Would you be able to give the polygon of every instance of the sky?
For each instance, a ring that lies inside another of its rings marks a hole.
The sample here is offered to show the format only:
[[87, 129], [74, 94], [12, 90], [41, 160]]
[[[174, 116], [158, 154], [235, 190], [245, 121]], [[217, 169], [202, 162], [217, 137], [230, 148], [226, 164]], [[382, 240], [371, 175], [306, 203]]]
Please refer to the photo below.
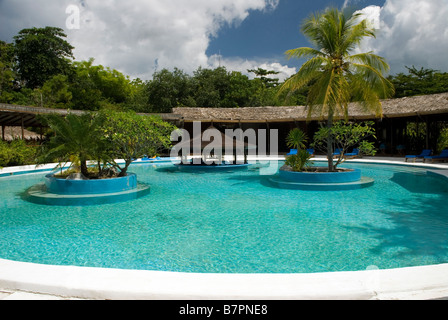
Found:
[[24, 28], [52, 26], [63, 28], [68, 36], [68, 41], [75, 47], [74, 54], [77, 61], [86, 60], [93, 57], [96, 63], [118, 70], [132, 78], [151, 79], [154, 72], [166, 68], [172, 70], [176, 67], [190, 74], [199, 67], [208, 68], [224, 66], [229, 70], [240, 71], [252, 77], [246, 70], [259, 67], [280, 72], [278, 76], [282, 81], [297, 72], [303, 61], [285, 59], [285, 50], [311, 45], [299, 30], [304, 19], [312, 13], [324, 10], [328, 7], [352, 7], [365, 13], [365, 17], [371, 20], [377, 28], [377, 37], [365, 41], [359, 50], [373, 52], [386, 58], [391, 66], [391, 74], [406, 71], [405, 66], [423, 67], [448, 72], [448, 0], [201, 0], [0, 0], [0, 40], [12, 42], [15, 35]]

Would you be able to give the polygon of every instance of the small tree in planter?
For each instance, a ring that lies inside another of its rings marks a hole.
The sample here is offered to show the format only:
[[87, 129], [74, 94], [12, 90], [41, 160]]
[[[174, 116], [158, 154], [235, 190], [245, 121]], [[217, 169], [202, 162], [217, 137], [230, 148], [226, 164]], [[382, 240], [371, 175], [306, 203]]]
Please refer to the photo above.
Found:
[[[118, 176], [123, 177], [127, 175], [127, 170], [135, 159], [148, 155], [155, 156], [164, 149], [171, 147], [170, 134], [177, 128], [157, 117], [150, 117], [140, 116], [132, 112], [101, 111], [100, 113], [94, 114], [87, 113], [80, 116], [71, 114], [65, 117], [58, 115], [44, 116], [53, 134], [53, 135], [43, 147], [38, 160], [40, 164], [56, 162], [62, 167], [64, 163], [72, 162], [72, 167], [86, 178], [104, 178], [104, 170], [111, 167], [119, 171]], [[88, 169], [88, 161], [96, 161], [98, 174], [91, 174]], [[115, 160], [122, 159], [126, 162], [123, 167]]]
[[71, 162], [73, 168], [87, 178], [89, 177], [88, 164], [88, 160], [96, 160], [100, 159], [104, 149], [104, 146], [99, 138], [99, 129], [101, 124], [98, 118], [88, 113], [81, 115], [81, 116], [70, 114], [65, 117], [55, 114], [42, 116], [43, 121], [49, 126], [52, 135], [47, 142], [42, 147], [37, 158], [39, 164], [58, 162], [60, 167], [63, 168], [65, 163]]
[[[171, 133], [176, 127], [164, 121], [160, 117], [152, 116], [141, 116], [133, 112], [102, 111], [98, 116], [102, 119], [102, 126], [101, 128], [102, 138], [107, 146], [108, 159], [105, 162], [119, 171], [119, 177], [126, 176], [129, 166], [137, 159], [146, 156], [156, 156], [162, 151], [171, 147], [171, 141], [170, 139]], [[125, 161], [124, 166], [117, 163], [116, 159], [121, 159]]]
[[287, 138], [287, 146], [291, 148], [297, 149], [297, 154], [289, 156], [286, 160], [286, 165], [291, 167], [292, 171], [297, 172], [301, 172], [305, 170], [310, 164], [311, 155], [307, 152], [305, 145], [308, 139], [307, 135], [300, 129], [296, 128], [291, 131], [290, 132]]
[[333, 150], [337, 149], [341, 152], [337, 156], [337, 160], [334, 165], [335, 169], [346, 160], [345, 156], [351, 148], [358, 147], [360, 155], [375, 155], [376, 151], [373, 143], [368, 141], [369, 138], [375, 138], [375, 129], [372, 127], [374, 122], [354, 123], [341, 121], [334, 124], [332, 128], [323, 127], [315, 134], [313, 147], [324, 152], [327, 152], [327, 142], [330, 138], [333, 141], [334, 145], [332, 146]]

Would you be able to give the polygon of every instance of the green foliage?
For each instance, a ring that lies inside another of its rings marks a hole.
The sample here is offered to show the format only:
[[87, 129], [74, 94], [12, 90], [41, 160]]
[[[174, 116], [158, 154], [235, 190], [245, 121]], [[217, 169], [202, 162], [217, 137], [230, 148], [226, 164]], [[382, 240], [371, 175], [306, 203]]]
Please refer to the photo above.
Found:
[[306, 171], [307, 168], [311, 166], [311, 164], [312, 164], [310, 160], [312, 156], [304, 149], [299, 149], [297, 154], [295, 155], [288, 156], [285, 163], [286, 165], [291, 167], [291, 169], [295, 172], [301, 172]]
[[287, 146], [291, 148], [300, 149], [305, 149], [308, 138], [306, 134], [300, 129], [298, 128], [294, 128], [296, 129], [291, 130], [287, 137]]
[[231, 107], [235, 107], [235, 104], [226, 96], [230, 92], [231, 84], [231, 76], [224, 67], [220, 67], [213, 70], [200, 68], [194, 72], [194, 78], [196, 91], [195, 94], [195, 100], [198, 107], [222, 108]]
[[11, 151], [8, 145], [4, 142], [0, 140], [0, 168], [3, 167], [8, 166], [10, 162], [11, 157]]
[[270, 88], [277, 87], [279, 84], [279, 79], [270, 77], [272, 75], [278, 75], [280, 72], [265, 70], [267, 69], [258, 68], [256, 69], [252, 69], [248, 70], [248, 72], [253, 73], [260, 79], [266, 88]]
[[66, 35], [62, 29], [53, 27], [46, 27], [44, 28], [37, 28], [25, 29], [21, 31], [14, 37], [15, 43], [15, 52], [17, 61], [18, 73], [21, 80], [25, 83], [26, 87], [33, 89], [38, 87], [42, 87], [46, 81], [59, 74], [68, 74], [70, 67], [70, 61], [73, 57], [72, 50], [74, 49], [65, 39]]
[[37, 147], [33, 146], [28, 146], [25, 141], [21, 140], [15, 140], [10, 143], [1, 141], [0, 142], [0, 167], [17, 166], [34, 164], [33, 163], [36, 157]]
[[341, 153], [338, 157], [337, 161], [334, 165], [334, 170], [339, 165], [345, 161], [344, 155], [349, 152], [351, 148], [358, 147], [363, 155], [374, 155], [376, 152], [373, 142], [369, 141], [370, 138], [376, 139], [374, 126], [374, 122], [369, 121], [362, 123], [353, 123], [342, 121], [338, 121], [331, 128], [327, 127], [321, 127], [315, 135], [312, 147], [320, 151], [328, 152], [328, 141], [331, 140], [333, 144], [331, 150], [340, 149]]
[[395, 95], [396, 98], [411, 96], [432, 94], [448, 92], [448, 73], [442, 73], [435, 70], [422, 68], [418, 69], [414, 66], [410, 68], [406, 67], [408, 70], [408, 74], [400, 73], [394, 76], [390, 76], [389, 79], [394, 85], [396, 90]]
[[142, 113], [147, 112], [152, 112], [149, 108], [149, 97], [147, 92], [148, 88], [147, 83], [138, 78], [133, 80], [129, 84], [129, 90], [130, 92], [127, 98], [125, 103], [123, 105], [123, 110], [131, 110]]
[[149, 108], [146, 112], [159, 113], [169, 113], [173, 108], [181, 106], [193, 106], [194, 103], [192, 97], [194, 91], [193, 84], [189, 75], [176, 68], [172, 73], [166, 69], [161, 70], [160, 72], [156, 72], [153, 77], [153, 80], [148, 83], [147, 88]]
[[374, 143], [369, 141], [364, 140], [360, 142], [359, 147], [359, 152], [361, 156], [374, 156], [377, 154], [377, 150], [374, 145]]
[[225, 67], [221, 67], [214, 69], [208, 69], [199, 67], [191, 77], [177, 68], [172, 72], [166, 69], [154, 74], [153, 80], [148, 82], [147, 86], [148, 90], [148, 94], [149, 112], [165, 113], [170, 112], [176, 107], [226, 108], [263, 106], [268, 105], [273, 106], [281, 104], [276, 96], [277, 90], [274, 86], [267, 86], [265, 81], [258, 78], [251, 80], [240, 72], [228, 72]]
[[13, 70], [13, 61], [14, 57], [13, 52], [14, 49], [12, 45], [2, 41], [0, 41], [0, 102], [7, 102], [10, 97], [7, 92], [13, 90], [13, 83], [15, 74]]
[[70, 87], [67, 76], [61, 74], [55, 76], [51, 79], [45, 82], [42, 89], [35, 89], [33, 93], [34, 104], [42, 107], [55, 108], [64, 108], [69, 105], [71, 101], [73, 96], [71, 92], [69, 91]]
[[72, 71], [69, 77], [70, 87], [70, 91], [72, 94], [72, 101], [71, 105], [76, 109], [83, 110], [90, 110], [94, 111], [98, 110], [107, 102], [119, 105], [126, 102], [132, 91], [132, 86], [130, 80], [118, 71], [98, 65], [98, 66], [93, 65], [94, 59], [88, 61], [76, 62], [72, 64]]
[[[147, 156], [155, 156], [172, 146], [170, 138], [171, 134], [176, 128], [172, 125], [163, 121], [159, 117], [151, 116], [140, 116], [133, 112], [119, 112], [108, 110], [103, 110], [98, 115], [102, 124], [100, 129], [102, 138], [107, 146], [108, 163], [121, 171], [120, 176], [125, 176], [129, 166], [135, 159]], [[124, 167], [120, 166], [114, 159], [124, 159], [125, 163]]]
[[104, 157], [104, 145], [100, 135], [100, 125], [99, 118], [87, 113], [80, 116], [72, 114], [64, 117], [54, 114], [42, 116], [43, 120], [45, 121], [52, 131], [53, 135], [46, 144], [44, 144], [37, 160], [39, 164], [52, 163], [56, 162], [61, 164], [69, 162], [72, 162], [75, 169], [80, 171], [84, 176], [89, 177], [87, 162], [91, 160], [101, 161]]
[[310, 160], [312, 156], [308, 153], [306, 149], [306, 145], [308, 138], [306, 134], [299, 128], [294, 128], [296, 129], [291, 130], [287, 137], [286, 141], [288, 147], [297, 149], [298, 151], [296, 155], [292, 155], [286, 158], [286, 165], [290, 166], [294, 172], [301, 172], [311, 165]]
[[[73, 114], [63, 117], [56, 115], [50, 115], [42, 116], [54, 134], [43, 147], [37, 160], [40, 164], [56, 162], [61, 164], [72, 162], [74, 170], [80, 172], [86, 177], [91, 177], [88, 167], [88, 161], [95, 161], [100, 178], [106, 167], [111, 166], [121, 171], [119, 176], [126, 176], [129, 165], [136, 159], [148, 155], [154, 156], [171, 146], [170, 136], [175, 127], [157, 117], [146, 117], [140, 116], [133, 112], [120, 112], [109, 110], [104, 110], [95, 114], [86, 113], [78, 116]], [[125, 167], [120, 166], [114, 159], [125, 159]]]
[[441, 128], [440, 134], [437, 141], [437, 148], [436, 152], [439, 153], [441, 153], [444, 149], [448, 148], [448, 128], [443, 128], [442, 130]]

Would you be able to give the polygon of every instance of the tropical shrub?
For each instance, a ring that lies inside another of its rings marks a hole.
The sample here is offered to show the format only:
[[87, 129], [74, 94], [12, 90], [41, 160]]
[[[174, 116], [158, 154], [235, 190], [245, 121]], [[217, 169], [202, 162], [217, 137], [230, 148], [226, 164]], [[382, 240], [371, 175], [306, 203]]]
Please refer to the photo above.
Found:
[[[71, 114], [65, 117], [54, 115], [45, 116], [45, 119], [54, 134], [43, 147], [38, 160], [40, 164], [56, 162], [60, 164], [71, 162], [75, 172], [80, 172], [87, 178], [97, 178], [110, 177], [111, 172], [118, 172], [119, 177], [126, 176], [129, 167], [135, 159], [147, 156], [155, 156], [171, 146], [170, 135], [176, 128], [172, 125], [163, 121], [158, 117], [152, 117], [140, 116], [133, 112], [120, 112], [109, 110], [104, 110], [95, 114], [86, 113], [80, 116]], [[89, 161], [95, 162], [97, 171], [94, 175], [89, 168]], [[115, 159], [121, 159], [125, 161], [124, 165], [119, 164]]]
[[10, 143], [1, 141], [0, 142], [0, 167], [14, 166], [27, 165], [33, 164], [35, 160], [37, 149], [37, 147], [33, 146], [28, 146], [25, 141], [21, 140], [15, 140]]
[[[135, 159], [147, 156], [157, 156], [161, 152], [171, 147], [171, 142], [170, 137], [172, 132], [176, 127], [164, 121], [160, 117], [154, 116], [141, 116], [133, 112], [101, 111], [98, 116], [101, 120], [101, 137], [106, 147], [107, 163], [120, 171], [119, 176], [126, 176], [129, 167]], [[117, 163], [114, 159], [121, 159], [125, 160], [124, 166]]]
[[297, 172], [301, 172], [311, 165], [310, 158], [311, 160], [311, 155], [305, 149], [308, 138], [306, 134], [298, 128], [294, 128], [296, 129], [291, 130], [287, 137], [286, 141], [288, 147], [293, 148], [298, 150], [297, 154], [287, 157], [285, 164], [290, 167], [293, 171]]
[[291, 167], [292, 171], [297, 172], [301, 172], [306, 171], [307, 168], [311, 166], [311, 155], [307, 152], [308, 151], [303, 149], [299, 149], [296, 155], [292, 155], [288, 157], [287, 158], [285, 164], [290, 167]]
[[373, 122], [369, 121], [361, 123], [353, 123], [342, 121], [338, 121], [331, 128], [325, 127], [320, 128], [314, 137], [314, 141], [312, 145], [315, 149], [325, 152], [328, 152], [328, 145], [327, 143], [330, 138], [333, 143], [332, 150], [339, 149], [340, 153], [334, 166], [336, 170], [338, 165], [339, 165], [345, 161], [345, 155], [352, 148], [358, 147], [360, 151], [363, 155], [374, 155], [376, 152], [373, 142], [369, 141], [370, 137], [376, 139], [375, 130], [373, 127]]
[[89, 177], [88, 164], [88, 160], [97, 160], [99, 163], [104, 156], [104, 146], [100, 134], [100, 125], [99, 118], [89, 113], [79, 115], [70, 114], [65, 117], [55, 114], [43, 116], [43, 119], [52, 131], [52, 135], [47, 143], [42, 146], [37, 160], [39, 164], [52, 163], [58, 162], [61, 165], [70, 162], [75, 169], [80, 171], [85, 177]]

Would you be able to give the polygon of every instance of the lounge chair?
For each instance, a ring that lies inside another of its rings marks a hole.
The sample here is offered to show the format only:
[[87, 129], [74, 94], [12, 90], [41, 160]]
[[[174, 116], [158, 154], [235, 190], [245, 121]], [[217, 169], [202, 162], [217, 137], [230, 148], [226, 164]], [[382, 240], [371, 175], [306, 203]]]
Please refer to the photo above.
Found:
[[341, 155], [342, 149], [337, 148], [334, 152], [333, 155], [333, 157], [339, 157]]
[[359, 149], [355, 148], [356, 149], [353, 149], [352, 153], [348, 153], [344, 154], [344, 157], [347, 158], [352, 158], [352, 159], [358, 156], [359, 154]]
[[436, 156], [427, 156], [424, 158], [424, 162], [444, 161], [448, 161], [448, 149], [446, 149], [442, 151], [440, 155]]
[[307, 149], [307, 152], [312, 156], [314, 156], [315, 150], [313, 149]]
[[287, 155], [287, 156], [296, 155], [297, 155], [298, 151], [297, 149], [290, 149], [290, 151]]
[[425, 151], [424, 149], [420, 155], [406, 155], [405, 160], [405, 162], [411, 161], [414, 162], [418, 159], [422, 159], [422, 160], [426, 157], [427, 157], [431, 156], [432, 152], [432, 150], [426, 149]]

